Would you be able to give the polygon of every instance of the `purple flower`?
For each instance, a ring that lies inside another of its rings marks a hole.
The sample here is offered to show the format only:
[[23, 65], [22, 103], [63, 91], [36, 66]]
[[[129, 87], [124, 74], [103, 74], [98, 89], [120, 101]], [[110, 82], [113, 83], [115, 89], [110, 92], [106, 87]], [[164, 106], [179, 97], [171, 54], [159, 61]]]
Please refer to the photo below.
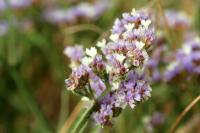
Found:
[[192, 37], [192, 38], [186, 40], [182, 47], [182, 48], [179, 49], [177, 53], [177, 59], [181, 64], [188, 72], [196, 74], [200, 74], [200, 38], [196, 37]]
[[51, 8], [44, 10], [43, 15], [44, 19], [49, 22], [52, 23], [56, 24], [59, 23], [65, 23], [63, 22], [74, 23], [76, 20], [76, 16], [75, 16], [73, 11], [71, 10], [62, 9], [56, 8]]
[[119, 34], [125, 31], [125, 29], [123, 25], [124, 25], [124, 23], [118, 19], [116, 19], [114, 23], [114, 25], [112, 29], [112, 32], [115, 34]]
[[109, 117], [113, 115], [112, 106], [108, 105], [106, 105], [102, 104], [100, 108], [100, 111], [98, 112], [93, 113], [93, 117], [98, 124], [103, 125], [110, 125], [110, 120], [111, 118]]
[[6, 4], [4, 0], [1, 0], [0, 3], [0, 11], [1, 11], [5, 10], [6, 6]]
[[32, 0], [19, 0], [21, 1], [17, 0], [9, 0], [8, 4], [9, 3], [13, 8], [22, 8], [30, 6], [32, 4]]
[[[106, 115], [107, 118], [112, 118], [115, 113], [116, 110], [119, 109], [124, 109], [127, 105], [131, 108], [133, 109], [136, 105], [138, 103], [142, 101], [143, 100], [147, 100], [150, 96], [151, 89], [147, 82], [143, 81], [140, 79], [138, 74], [132, 71], [130, 71], [128, 75], [128, 79], [126, 81], [122, 82], [119, 89], [112, 91], [100, 102], [100, 106], [101, 104], [99, 111], [95, 112], [94, 113], [95, 120], [102, 125], [106, 125], [108, 121], [103, 121], [106, 123], [102, 123], [102, 121], [98, 121], [100, 120], [95, 118], [99, 115], [102, 115], [101, 111], [103, 107], [107, 106], [111, 107], [113, 113], [109, 115]], [[110, 125], [110, 122], [109, 123]]]
[[79, 3], [79, 4], [74, 6], [67, 9], [58, 8], [51, 8], [47, 9], [43, 12], [43, 16], [45, 20], [55, 24], [60, 23], [67, 23], [71, 24], [75, 23], [80, 19], [95, 20], [108, 8], [109, 4], [109, 2], [104, 0], [99, 0], [99, 1], [93, 4], [92, 4], [85, 2]]
[[198, 38], [196, 38], [197, 40], [195, 41], [195, 37], [194, 39], [186, 42], [181, 49], [180, 48], [177, 54], [177, 59], [188, 72], [193, 73], [200, 74], [200, 42]]
[[146, 125], [146, 129], [148, 133], [150, 133], [154, 131], [156, 127], [161, 126], [164, 122], [166, 118], [166, 117], [163, 113], [159, 112], [154, 112], [152, 116], [148, 119], [147, 118]]
[[92, 66], [93, 70], [99, 74], [104, 71], [106, 66], [105, 67], [105, 62], [103, 60], [101, 55], [96, 55], [92, 63], [91, 64], [91, 68]]
[[188, 71], [193, 73], [200, 74], [200, 51], [198, 52], [194, 52], [189, 55], [190, 56], [186, 58], [185, 67]]
[[0, 11], [4, 11], [6, 8], [10, 7], [15, 9], [28, 7], [29, 6], [32, 4], [32, 0], [7, 0], [7, 3], [6, 0], [1, 0], [0, 3]]
[[[82, 58], [80, 63], [80, 67], [74, 69], [70, 77], [66, 82], [69, 90], [73, 91], [84, 96], [91, 98], [88, 93], [88, 85], [90, 85], [92, 91], [93, 99], [97, 102], [98, 108], [93, 112], [93, 116], [97, 123], [103, 126], [112, 124], [111, 123], [112, 118], [118, 116], [123, 109], [128, 106], [133, 109], [136, 105], [146, 100], [150, 97], [151, 89], [146, 78], [147, 76], [144, 72], [144, 67], [147, 63], [149, 58], [147, 52], [147, 47], [150, 45], [154, 38], [154, 31], [152, 27], [151, 22], [148, 15], [141, 11], [136, 12], [134, 9], [131, 13], [127, 13], [123, 14], [123, 18], [115, 21], [109, 41], [107, 43], [104, 39], [102, 42], [98, 42], [97, 45], [101, 51], [99, 51], [94, 47], [89, 48], [91, 49], [86, 49], [85, 54]], [[75, 57], [72, 61], [76, 59]]]
[[65, 48], [64, 50], [64, 54], [69, 57], [71, 62], [70, 66], [71, 68], [75, 68], [80, 65], [81, 59], [83, 58], [84, 54], [84, 53], [83, 49], [81, 45], [76, 45], [73, 47], [70, 46]]
[[8, 23], [5, 21], [0, 21], [0, 37], [5, 35], [8, 31]]
[[96, 98], [98, 98], [102, 93], [103, 92], [106, 90], [106, 87], [104, 83], [99, 77], [96, 76], [90, 80], [90, 86], [91, 88], [94, 92]]
[[67, 87], [68, 90], [73, 90], [77, 88], [82, 89], [84, 89], [85, 85], [89, 83], [89, 79], [90, 71], [91, 71], [89, 67], [82, 65], [77, 68], [75, 68], [72, 72], [72, 73], [69, 78], [65, 80]]
[[[33, 25], [33, 21], [32, 20], [28, 18], [20, 20], [20, 21], [16, 18], [15, 17], [12, 19], [12, 23], [11, 23], [13, 27], [14, 25], [14, 27], [19, 29], [24, 32], [26, 32], [30, 27], [31, 29]], [[9, 31], [10, 25], [8, 24], [11, 24], [6, 21], [8, 20], [1, 20], [0, 23], [0, 37], [6, 35], [7, 35], [8, 31]]]
[[165, 10], [166, 19], [167, 17], [167, 22], [168, 22], [170, 27], [174, 28], [178, 28], [187, 29], [189, 26], [190, 28], [191, 22], [191, 21], [188, 15], [183, 12], [180, 12], [171, 10], [167, 10], [166, 12]]
[[152, 42], [154, 38], [154, 31], [151, 25], [151, 22], [147, 14], [141, 11], [142, 12], [137, 12], [134, 10], [133, 9], [132, 13], [125, 13], [121, 16], [123, 16], [123, 19], [116, 19], [116, 20], [113, 27], [112, 32], [115, 35], [117, 35], [124, 40], [131, 40], [135, 39], [138, 41], [142, 41], [147, 44], [151, 44], [151, 40]]
[[152, 126], [153, 124], [154, 126], [162, 124], [164, 122], [165, 118], [164, 114], [163, 114], [159, 112], [155, 112], [152, 117], [150, 122]]
[[84, 2], [79, 4], [80, 5], [75, 6], [74, 9], [75, 15], [78, 17], [93, 19], [94, 20], [104, 12], [107, 8], [109, 4], [107, 1], [103, 0], [100, 0], [98, 1], [94, 4], [93, 5], [89, 3]]
[[190, 36], [186, 36], [186, 38], [183, 43], [181, 48], [179, 48], [175, 54], [175, 58], [171, 61], [167, 67], [165, 72], [164, 73], [164, 80], [166, 81], [170, 81], [182, 73], [186, 72], [192, 75], [193, 74], [200, 74], [200, 41], [199, 37], [188, 35]]
[[167, 68], [165, 72], [164, 73], [164, 80], [166, 81], [170, 81], [171, 80], [176, 76], [181, 73], [183, 69], [181, 65], [182, 64], [178, 64], [180, 63], [175, 61], [174, 62], [170, 63]]
[[73, 47], [70, 46], [65, 48], [64, 53], [66, 55], [73, 61], [79, 61], [83, 58], [84, 54], [83, 49], [81, 45], [77, 45]]

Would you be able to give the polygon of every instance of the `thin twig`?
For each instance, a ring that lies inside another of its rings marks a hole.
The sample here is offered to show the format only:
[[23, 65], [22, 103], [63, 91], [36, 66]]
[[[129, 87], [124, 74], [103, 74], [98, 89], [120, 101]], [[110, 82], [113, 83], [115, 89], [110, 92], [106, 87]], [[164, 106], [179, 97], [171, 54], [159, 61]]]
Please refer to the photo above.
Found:
[[70, 93], [66, 92], [66, 89], [62, 89], [61, 92], [61, 106], [59, 116], [57, 129], [57, 133], [60, 129], [62, 125], [63, 127], [63, 123], [64, 123], [66, 119], [69, 114], [69, 94]]
[[185, 124], [176, 130], [176, 133], [191, 133], [194, 129], [199, 127], [200, 119], [200, 113], [196, 113], [198, 114], [193, 115], [191, 119], [190, 117], [190, 120]]
[[64, 33], [67, 34], [72, 34], [83, 31], [89, 30], [95, 32], [99, 34], [102, 34], [103, 30], [99, 27], [95, 25], [91, 24], [79, 24], [81, 25], [70, 26], [72, 27], [65, 28]]
[[170, 34], [172, 33], [168, 22], [162, 7], [161, 1], [160, 0], [156, 0], [157, 2], [157, 6], [161, 16], [163, 18], [165, 30], [168, 40], [171, 46], [173, 45], [173, 48], [175, 48], [175, 45], [173, 44], [176, 44], [174, 40], [172, 35]]
[[83, 106], [83, 103], [81, 102], [79, 102], [76, 106], [75, 108], [69, 117], [64, 124], [59, 133], [67, 133], [67, 132], [72, 124], [75, 120], [75, 119], [80, 112]]
[[183, 111], [177, 118], [175, 122], [170, 129], [169, 133], [173, 133], [177, 126], [185, 115], [190, 111], [193, 106], [197, 104], [200, 100], [200, 95], [194, 99]]
[[154, 4], [155, 6], [156, 0], [149, 0], [147, 4], [145, 5], [144, 9], [149, 9], [153, 8]]
[[89, 121], [88, 120], [90, 117], [92, 113], [96, 103], [97, 102], [93, 101], [92, 102], [91, 106], [86, 109], [85, 109], [82, 111], [80, 113], [78, 117], [71, 127], [70, 126], [69, 133], [77, 133], [87, 125], [85, 124]]

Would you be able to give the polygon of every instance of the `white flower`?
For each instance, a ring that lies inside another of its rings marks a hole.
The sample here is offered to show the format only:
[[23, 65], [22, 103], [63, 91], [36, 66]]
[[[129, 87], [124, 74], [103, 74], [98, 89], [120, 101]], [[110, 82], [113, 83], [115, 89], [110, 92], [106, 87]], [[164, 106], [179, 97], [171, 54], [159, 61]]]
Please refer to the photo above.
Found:
[[146, 90], [144, 99], [147, 100], [150, 96], [151, 98], [151, 92], [149, 91], [147, 91]]
[[141, 23], [144, 27], [145, 29], [149, 29], [148, 28], [151, 23], [151, 20], [142, 20]]
[[177, 67], [179, 64], [177, 61], [172, 62], [170, 65], [167, 66], [167, 71], [170, 71]]
[[137, 67], [138, 67], [140, 63], [139, 64], [139, 60], [133, 60], [133, 63], [132, 64]]
[[101, 48], [104, 48], [106, 45], [106, 40], [104, 39], [101, 41], [97, 42], [97, 44], [96, 45]]
[[96, 56], [97, 52], [96, 48], [95, 47], [91, 47], [89, 50], [87, 47], [86, 52], [86, 54], [93, 58]]
[[127, 53], [127, 57], [133, 57], [134, 56], [134, 52], [132, 51], [128, 51]]
[[108, 73], [112, 72], [112, 68], [113, 70], [112, 66], [108, 64], [107, 66], [106, 64], [106, 72]]
[[147, 54], [146, 50], [143, 50], [142, 53], [144, 58], [144, 62], [142, 63], [147, 64], [148, 63], [149, 57], [148, 52]]
[[141, 95], [137, 94], [134, 96], [134, 100], [139, 101], [141, 101]]
[[118, 83], [120, 82], [114, 82], [113, 81], [111, 90], [117, 90], [118, 89], [120, 84]]
[[129, 102], [129, 106], [133, 109], [135, 106], [135, 101], [134, 100], [130, 100]]
[[69, 51], [69, 47], [65, 47], [63, 51], [63, 54], [68, 56]]
[[114, 54], [115, 58], [121, 63], [123, 62], [126, 57], [122, 54]]
[[144, 72], [145, 67], [139, 67], [135, 69], [135, 71], [138, 75], [142, 75]]
[[92, 64], [93, 58], [89, 57], [88, 57], [84, 57], [81, 62], [82, 64], [88, 66], [91, 62]]
[[197, 36], [194, 40], [195, 42], [199, 44], [200, 42], [200, 38], [198, 37]]
[[132, 64], [128, 61], [127, 60], [124, 64], [124, 66], [127, 70], [130, 66]]
[[123, 38], [128, 38], [130, 35], [128, 31], [127, 31], [122, 34]]
[[71, 67], [69, 68], [77, 68], [79, 65], [75, 62], [71, 62], [69, 66]]
[[133, 8], [131, 14], [132, 16], [136, 15], [136, 11], [135, 8]]
[[130, 23], [129, 23], [125, 25], [125, 27], [128, 32], [133, 30], [133, 29], [135, 25]]
[[80, 3], [78, 7], [79, 11], [82, 12], [86, 13], [89, 18], [91, 18], [95, 17], [96, 13], [95, 15], [95, 8], [93, 8], [93, 6], [91, 4], [87, 3], [82, 2], [84, 3]]
[[89, 98], [84, 96], [84, 97], [81, 98], [82, 101], [90, 101], [90, 99]]
[[188, 55], [189, 54], [193, 51], [192, 50], [191, 46], [187, 45], [189, 44], [185, 44], [184, 43], [183, 48], [184, 53]]
[[[72, 84], [70, 83], [70, 86], [67, 87], [67, 90], [73, 91], [75, 88], [75, 84]], [[67, 86], [70, 81], [68, 80], [70, 79], [65, 79], [65, 83]]]
[[121, 108], [125, 109], [126, 105], [127, 107], [126, 97], [125, 93], [119, 93], [117, 96], [117, 98], [115, 102], [115, 106], [117, 107], [121, 107]]
[[143, 98], [145, 99], [143, 100], [147, 100], [150, 96], [151, 98], [151, 93], [152, 89], [149, 85], [148, 87], [148, 91], [145, 91], [144, 95], [145, 94]]
[[119, 35], [117, 34], [111, 34], [110, 37], [111, 40], [115, 42], [119, 39]]
[[142, 49], [145, 45], [146, 44], [141, 41], [136, 41], [136, 46], [138, 49]]

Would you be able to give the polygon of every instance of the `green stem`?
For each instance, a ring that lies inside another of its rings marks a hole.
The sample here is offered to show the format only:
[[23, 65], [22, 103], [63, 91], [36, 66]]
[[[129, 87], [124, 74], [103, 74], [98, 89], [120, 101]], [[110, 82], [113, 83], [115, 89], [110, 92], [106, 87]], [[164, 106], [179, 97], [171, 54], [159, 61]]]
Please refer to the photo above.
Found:
[[95, 25], [91, 24], [79, 24], [81, 25], [77, 25], [69, 27], [66, 29], [65, 28], [63, 32], [68, 35], [69, 34], [73, 34], [77, 32], [88, 30], [90, 30], [99, 34], [101, 34], [103, 32], [101, 28]]
[[75, 121], [72, 125], [69, 130], [69, 133], [77, 133], [82, 130], [85, 125], [86, 127], [85, 123], [86, 124], [92, 113], [95, 106], [95, 102], [94, 101], [91, 107], [87, 109], [82, 113], [82, 111], [80, 112], [80, 116]]
[[166, 17], [162, 7], [161, 1], [160, 0], [156, 0], [157, 2], [158, 11], [160, 14], [162, 18], [164, 23], [164, 28], [166, 29], [164, 29], [166, 33], [167, 40], [169, 44], [170, 47], [174, 49], [177, 49], [175, 48], [176, 46], [176, 40], [174, 38], [171, 30]]
[[32, 113], [36, 119], [38, 126], [40, 126], [40, 128], [41, 132], [50, 133], [51, 131], [51, 129], [45, 117], [39, 108], [39, 107], [32, 93], [30, 88], [28, 88], [28, 86], [25, 81], [22, 77], [20, 73], [13, 67], [10, 67], [0, 56], [0, 63], [4, 65], [7, 69], [9, 73], [15, 82], [20, 94], [24, 100], [24, 101], [27, 105]]
[[69, 114], [69, 101], [68, 103], [69, 99], [69, 94], [70, 93], [66, 92], [66, 89], [62, 89], [61, 92], [61, 106], [59, 116], [57, 128], [57, 131], [58, 133], [64, 123], [66, 119]]
[[98, 97], [97, 101], [101, 101], [111, 90], [111, 87], [109, 83], [109, 77], [106, 73], [104, 76], [105, 81], [104, 79], [104, 83], [106, 86], [106, 90]]

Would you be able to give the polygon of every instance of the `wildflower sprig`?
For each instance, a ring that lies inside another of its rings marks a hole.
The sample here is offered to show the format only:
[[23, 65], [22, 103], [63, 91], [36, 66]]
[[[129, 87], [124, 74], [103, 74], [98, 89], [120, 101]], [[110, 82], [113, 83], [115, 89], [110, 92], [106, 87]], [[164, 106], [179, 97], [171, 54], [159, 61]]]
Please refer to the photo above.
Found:
[[171, 80], [172, 80], [183, 73], [187, 73], [189, 74], [188, 76], [189, 78], [189, 75], [192, 76], [198, 75], [200, 72], [200, 37], [199, 37], [195, 35], [194, 36], [190, 36], [185, 39], [183, 45], [182, 43], [182, 47], [178, 49], [176, 53], [174, 54], [175, 58], [167, 67], [165, 72], [164, 75], [165, 80], [169, 82]]
[[142, 101], [147, 100], [150, 96], [151, 88], [149, 85], [143, 70], [144, 66], [148, 60], [148, 55], [147, 50], [154, 38], [154, 31], [151, 22], [147, 13], [142, 11], [137, 11], [136, 12], [134, 8], [131, 13], [124, 13], [122, 19], [116, 19], [113, 26], [111, 30], [110, 40], [106, 40], [104, 39], [96, 44], [96, 47], [87, 48], [84, 53], [80, 45], [73, 48], [66, 48], [65, 53], [67, 55], [71, 58], [71, 62], [72, 72], [70, 76], [66, 81], [67, 89], [76, 93], [91, 100], [96, 100], [96, 106], [93, 112], [93, 117], [97, 123], [103, 126], [111, 124], [111, 119], [119, 115], [122, 110], [127, 106], [134, 108], [136, 104]]

